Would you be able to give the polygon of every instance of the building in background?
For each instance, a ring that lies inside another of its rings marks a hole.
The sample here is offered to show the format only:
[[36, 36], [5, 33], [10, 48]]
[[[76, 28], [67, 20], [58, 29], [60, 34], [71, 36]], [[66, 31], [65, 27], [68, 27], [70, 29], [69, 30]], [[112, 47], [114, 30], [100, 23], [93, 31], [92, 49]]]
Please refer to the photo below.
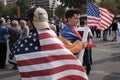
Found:
[[[57, 6], [58, 5], [58, 1], [56, 0], [29, 0], [30, 4], [30, 6], [38, 6], [42, 7], [46, 9], [50, 18], [54, 16], [55, 14], [55, 9]], [[7, 4], [19, 1], [22, 1], [20, 0], [0, 0], [3, 1], [4, 5], [8, 5]]]
[[3, 2], [5, 6], [10, 3], [17, 1], [18, 0], [2, 0], [0, 1], [4, 1]]
[[33, 6], [39, 6], [45, 8], [47, 10], [49, 17], [53, 17], [55, 13], [55, 8], [56, 8], [58, 4], [57, 5], [57, 0], [30, 0], [30, 5]]
[[100, 3], [102, 1], [100, 0], [95, 0], [95, 2]]

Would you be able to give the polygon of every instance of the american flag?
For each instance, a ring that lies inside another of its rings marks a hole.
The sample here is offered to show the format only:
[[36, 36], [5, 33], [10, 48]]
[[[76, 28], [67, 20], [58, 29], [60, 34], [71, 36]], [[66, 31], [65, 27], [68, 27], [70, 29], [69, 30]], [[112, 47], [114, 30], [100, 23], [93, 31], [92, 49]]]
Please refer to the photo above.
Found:
[[108, 28], [109, 28], [112, 23], [114, 16], [114, 14], [107, 9], [100, 7], [99, 7], [96, 5], [90, 2], [87, 2], [87, 20], [88, 24], [87, 22], [88, 26], [95, 26], [98, 28], [96, 29], [104, 30]]
[[56, 34], [51, 30], [45, 30], [43, 31], [35, 31], [31, 32], [29, 36], [23, 39], [17, 41], [13, 49], [13, 51], [15, 55], [18, 66], [18, 67], [21, 77], [22, 80], [88, 80], [88, 78], [84, 69], [81, 63], [69, 50], [65, 48], [63, 43], [58, 39]]

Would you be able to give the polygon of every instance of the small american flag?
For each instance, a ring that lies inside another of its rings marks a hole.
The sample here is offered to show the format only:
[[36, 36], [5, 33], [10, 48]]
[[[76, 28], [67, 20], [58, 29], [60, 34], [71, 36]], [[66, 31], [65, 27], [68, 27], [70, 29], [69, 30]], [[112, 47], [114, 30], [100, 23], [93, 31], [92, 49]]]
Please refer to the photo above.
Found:
[[82, 65], [78, 59], [67, 49], [65, 48], [63, 43], [58, 39], [56, 34], [51, 30], [46, 30], [42, 31], [35, 31], [31, 32], [29, 36], [21, 40], [17, 41], [13, 49], [14, 54], [18, 54], [16, 55], [15, 55], [18, 66], [18, 67], [21, 77], [22, 80], [88, 80], [88, 78], [84, 69]]
[[87, 18], [88, 26], [95, 26], [98, 28], [96, 29], [104, 30], [108, 28], [109, 28], [112, 23], [114, 16], [114, 14], [107, 9], [101, 7], [95, 6], [97, 5], [90, 3], [92, 2], [87, 2]]

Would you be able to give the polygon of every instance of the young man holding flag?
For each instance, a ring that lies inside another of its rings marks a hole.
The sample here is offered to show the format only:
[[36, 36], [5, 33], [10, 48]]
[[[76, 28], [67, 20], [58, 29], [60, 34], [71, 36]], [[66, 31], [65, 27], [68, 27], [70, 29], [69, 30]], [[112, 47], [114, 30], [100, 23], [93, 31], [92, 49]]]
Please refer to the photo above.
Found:
[[86, 47], [86, 43], [81, 42], [82, 39], [80, 34], [78, 33], [77, 28], [79, 22], [80, 14], [78, 10], [74, 10], [70, 9], [72, 10], [67, 10], [65, 14], [65, 15], [67, 22], [67, 23], [62, 30], [60, 34], [60, 37], [59, 37], [62, 42], [64, 42], [64, 43], [69, 50], [73, 53], [75, 53], [75, 54], [80, 52], [82, 49]]

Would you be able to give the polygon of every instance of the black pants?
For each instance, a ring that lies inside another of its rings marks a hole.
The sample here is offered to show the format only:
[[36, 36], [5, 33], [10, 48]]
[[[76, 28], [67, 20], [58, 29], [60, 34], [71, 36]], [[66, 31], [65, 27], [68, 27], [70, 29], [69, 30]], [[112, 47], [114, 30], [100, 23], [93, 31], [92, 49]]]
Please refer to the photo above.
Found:
[[99, 38], [101, 37], [101, 31], [100, 30], [96, 30], [96, 37]]
[[6, 59], [7, 49], [7, 43], [0, 43], [0, 68], [4, 68], [6, 63]]
[[8, 59], [9, 57], [8, 62], [14, 66], [11, 68], [16, 69], [17, 69], [17, 65], [14, 60], [15, 54], [13, 54], [11, 50], [13, 46], [13, 45], [10, 44], [9, 47], [10, 51], [9, 55]]
[[88, 75], [91, 69], [92, 60], [91, 49], [85, 48], [85, 50], [83, 58], [83, 65], [86, 66], [86, 72]]

